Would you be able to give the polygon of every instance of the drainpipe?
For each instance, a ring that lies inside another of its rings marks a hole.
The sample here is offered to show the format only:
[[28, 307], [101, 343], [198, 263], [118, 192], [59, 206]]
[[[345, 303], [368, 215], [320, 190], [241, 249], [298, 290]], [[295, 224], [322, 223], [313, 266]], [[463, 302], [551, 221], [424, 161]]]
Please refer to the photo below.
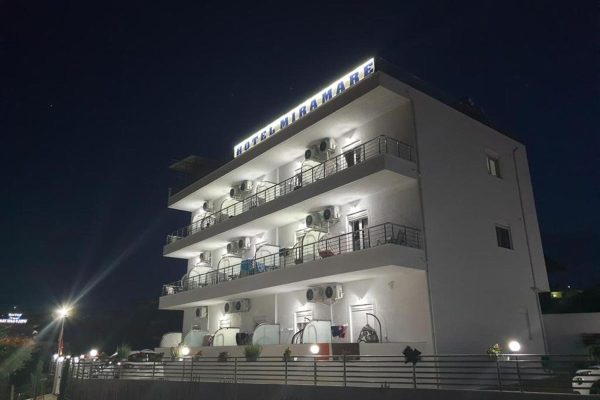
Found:
[[525, 236], [532, 281], [533, 286], [531, 288], [535, 296], [537, 309], [539, 317], [539, 320], [545, 353], [549, 354], [545, 329], [541, 307], [539, 297], [539, 289], [537, 286], [534, 269], [529, 238], [527, 223], [525, 215], [521, 188], [519, 176], [519, 171], [516, 158], [516, 154], [519, 149], [518, 147], [514, 147], [512, 153], [518, 194], [521, 211], [521, 215]]
[[426, 223], [423, 198], [422, 180], [420, 164], [420, 158], [418, 142], [418, 134], [416, 116], [414, 106], [414, 102], [410, 94], [409, 90], [406, 90], [405, 96], [410, 99], [410, 104], [413, 121], [412, 121], [414, 137], [414, 153], [416, 157], [415, 161], [417, 168], [417, 176], [419, 196], [420, 209], [422, 221], [422, 239], [423, 249], [425, 256], [425, 260], [426, 270], [425, 270], [427, 285], [427, 293], [429, 305], [432, 345], [434, 354], [437, 354], [437, 343], [435, 321], [434, 315], [433, 300], [431, 290], [431, 282], [429, 270], [429, 261], [426, 236]]

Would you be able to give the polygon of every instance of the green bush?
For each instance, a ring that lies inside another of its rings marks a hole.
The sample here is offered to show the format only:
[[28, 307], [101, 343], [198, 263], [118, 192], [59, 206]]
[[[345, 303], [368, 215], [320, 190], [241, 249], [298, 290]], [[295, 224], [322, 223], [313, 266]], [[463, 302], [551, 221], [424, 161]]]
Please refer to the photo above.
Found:
[[262, 351], [262, 347], [257, 345], [249, 345], [244, 348], [245, 358], [246, 356], [247, 361], [256, 361], [260, 355]]

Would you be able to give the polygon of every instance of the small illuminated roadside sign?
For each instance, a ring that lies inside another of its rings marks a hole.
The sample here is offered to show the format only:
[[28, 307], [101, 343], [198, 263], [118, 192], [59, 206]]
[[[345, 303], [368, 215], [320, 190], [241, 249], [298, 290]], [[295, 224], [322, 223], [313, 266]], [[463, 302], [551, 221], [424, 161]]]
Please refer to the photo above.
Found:
[[234, 148], [234, 157], [237, 157], [280, 131], [344, 92], [375, 72], [375, 60], [371, 58], [331, 84], [300, 104], [296, 107], [236, 145]]
[[25, 318], [23, 318], [23, 314], [21, 313], [9, 313], [7, 318], [0, 318], [0, 324], [26, 324], [28, 320]]

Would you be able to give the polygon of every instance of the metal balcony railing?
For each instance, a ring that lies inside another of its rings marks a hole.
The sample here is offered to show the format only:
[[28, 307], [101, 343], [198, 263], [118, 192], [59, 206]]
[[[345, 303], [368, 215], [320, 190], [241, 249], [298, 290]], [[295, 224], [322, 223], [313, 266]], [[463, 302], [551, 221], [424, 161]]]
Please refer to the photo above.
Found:
[[280, 249], [279, 253], [252, 259], [244, 260], [240, 263], [215, 270], [192, 277], [183, 279], [163, 286], [162, 295], [165, 296], [201, 287], [216, 285], [220, 283], [266, 272], [283, 269], [308, 262], [361, 250], [375, 247], [386, 244], [395, 244], [410, 247], [421, 248], [421, 235], [418, 229], [390, 223], [385, 223], [373, 227], [328, 238], [326, 237], [318, 241], [300, 246]]
[[167, 244], [201, 231], [274, 200], [351, 167], [382, 154], [387, 154], [414, 162], [412, 146], [385, 136], [380, 136], [355, 147], [324, 162], [302, 171], [279, 183], [273, 183], [269, 186], [227, 207], [207, 215], [200, 220], [177, 230], [167, 235]]
[[69, 378], [69, 383], [84, 383], [90, 380], [106, 379], [105, 384], [109, 386], [112, 379], [132, 380], [253, 384], [299, 385], [389, 388], [478, 390], [512, 392], [571, 393], [575, 390], [589, 390], [595, 381], [588, 376], [577, 376], [577, 370], [597, 364], [587, 355], [500, 354], [496, 356], [483, 354], [471, 355], [420, 355], [412, 358], [398, 354], [376, 356], [360, 354], [354, 355], [323, 355], [309, 356], [292, 354], [292, 357], [272, 356], [262, 356], [252, 360], [242, 357], [220, 357], [197, 356], [142, 363], [121, 362], [117, 364], [99, 360], [75, 360], [61, 372]]

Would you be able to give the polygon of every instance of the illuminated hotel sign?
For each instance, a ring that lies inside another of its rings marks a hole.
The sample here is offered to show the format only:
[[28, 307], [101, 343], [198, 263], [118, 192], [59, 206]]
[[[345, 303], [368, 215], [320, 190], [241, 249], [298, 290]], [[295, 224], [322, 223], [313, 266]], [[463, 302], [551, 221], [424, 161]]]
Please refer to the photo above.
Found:
[[22, 313], [9, 313], [7, 318], [1, 318], [0, 320], [0, 324], [26, 324], [28, 320], [24, 318]]
[[370, 75], [375, 71], [374, 59], [372, 58], [330, 85], [317, 93], [290, 111], [280, 117], [265, 127], [255, 133], [234, 147], [234, 157], [238, 156], [277, 133], [319, 107], [333, 98], [339, 95], [349, 88], [353, 86]]

